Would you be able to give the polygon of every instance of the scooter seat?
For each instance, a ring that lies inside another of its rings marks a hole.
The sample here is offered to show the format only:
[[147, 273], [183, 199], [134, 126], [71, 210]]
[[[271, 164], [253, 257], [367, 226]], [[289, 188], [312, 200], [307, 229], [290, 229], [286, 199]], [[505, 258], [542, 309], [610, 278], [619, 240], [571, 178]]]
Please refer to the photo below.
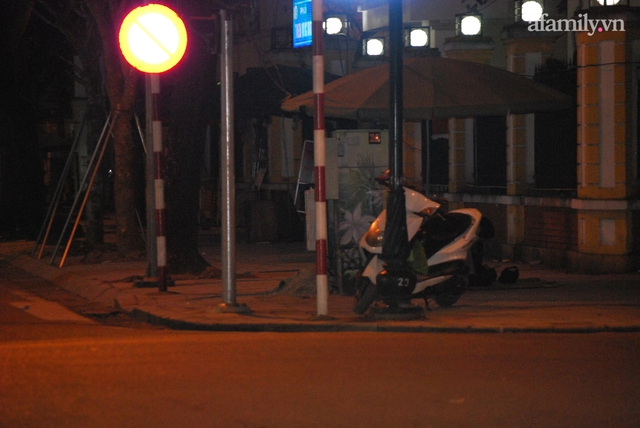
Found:
[[447, 213], [441, 216], [436, 216], [425, 221], [416, 235], [416, 238], [422, 245], [428, 258], [450, 243], [465, 232], [471, 224], [472, 218], [465, 214], [452, 212], [454, 213]]

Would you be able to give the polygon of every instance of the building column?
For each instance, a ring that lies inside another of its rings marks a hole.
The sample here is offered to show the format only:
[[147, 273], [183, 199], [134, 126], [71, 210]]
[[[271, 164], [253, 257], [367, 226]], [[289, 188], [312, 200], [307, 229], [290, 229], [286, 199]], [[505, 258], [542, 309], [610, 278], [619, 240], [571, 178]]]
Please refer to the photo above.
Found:
[[[518, 115], [511, 115], [506, 116], [507, 140], [506, 157], [507, 195], [526, 195], [535, 184], [534, 158], [535, 154], [534, 114]], [[530, 78], [534, 76], [537, 67], [541, 65], [552, 55], [555, 38], [555, 34], [528, 31], [528, 23], [519, 22], [504, 28], [502, 36], [506, 49], [507, 70]], [[521, 244], [525, 237], [525, 211], [523, 205], [507, 205], [507, 244], [513, 246]]]
[[593, 7], [588, 10], [588, 18], [604, 20], [610, 23], [609, 31], [576, 33], [578, 76], [578, 155], [577, 164], [578, 198], [571, 203], [578, 215], [578, 252], [569, 255], [571, 267], [577, 270], [592, 272], [613, 272], [637, 268], [631, 252], [639, 246], [632, 241], [638, 237], [638, 224], [634, 224], [634, 209], [637, 217], [638, 167], [638, 81], [640, 77], [636, 64], [640, 59], [639, 28], [640, 8], [630, 7]]
[[[474, 149], [475, 145], [474, 126], [475, 126], [473, 118], [451, 118], [449, 122], [449, 193], [461, 193], [467, 190], [467, 183], [474, 182], [475, 166]], [[446, 40], [442, 49], [444, 57], [448, 58], [489, 64], [494, 48], [494, 44], [491, 38], [478, 36], [456, 36]]]
[[466, 161], [473, 158], [465, 155], [468, 147], [469, 135], [473, 138], [473, 119], [463, 119], [451, 118], [449, 121], [449, 186], [448, 191], [452, 193], [461, 193], [466, 190], [469, 174], [473, 174], [473, 169], [469, 170]]

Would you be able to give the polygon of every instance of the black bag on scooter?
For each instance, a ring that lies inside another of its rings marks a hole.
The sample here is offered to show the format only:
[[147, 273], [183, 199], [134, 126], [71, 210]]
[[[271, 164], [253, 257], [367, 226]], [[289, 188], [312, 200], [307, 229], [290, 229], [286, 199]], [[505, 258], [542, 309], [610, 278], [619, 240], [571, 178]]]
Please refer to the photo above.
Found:
[[519, 277], [519, 271], [517, 266], [512, 266], [504, 269], [501, 273], [498, 279], [502, 284], [512, 284], [516, 282]]
[[487, 265], [483, 265], [478, 269], [477, 268], [476, 273], [469, 275], [468, 279], [469, 281], [469, 286], [474, 287], [488, 287], [496, 281], [497, 277], [497, 273], [495, 268], [488, 267]]

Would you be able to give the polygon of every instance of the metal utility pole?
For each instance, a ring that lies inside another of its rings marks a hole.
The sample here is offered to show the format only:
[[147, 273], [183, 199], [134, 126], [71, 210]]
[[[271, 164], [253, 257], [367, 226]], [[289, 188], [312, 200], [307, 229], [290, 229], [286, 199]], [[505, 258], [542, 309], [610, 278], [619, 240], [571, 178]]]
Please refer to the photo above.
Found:
[[402, 0], [389, 0], [390, 56], [389, 72], [390, 84], [390, 109], [389, 150], [390, 182], [387, 204], [387, 217], [381, 259], [386, 263], [385, 268], [377, 277], [376, 282], [379, 294], [387, 297], [386, 302], [394, 302], [398, 305], [408, 306], [410, 301], [411, 284], [415, 284], [415, 276], [408, 267], [407, 260], [410, 251], [406, 220], [406, 202], [404, 190], [402, 185], [403, 167], [403, 154], [402, 150], [403, 138], [403, 64], [402, 53], [404, 46], [403, 35]]
[[408, 255], [408, 239], [406, 221], [405, 194], [402, 186], [403, 166], [403, 63], [402, 52], [404, 47], [402, 29], [402, 0], [389, 0], [390, 50], [390, 109], [389, 150], [390, 184], [387, 213], [387, 222], [382, 259], [393, 266], [406, 264], [406, 259]]
[[222, 297], [223, 303], [219, 305], [218, 309], [223, 312], [250, 312], [249, 308], [245, 305], [239, 305], [236, 300], [235, 244], [236, 240], [235, 231], [235, 198], [234, 143], [233, 75], [232, 68], [232, 31], [231, 18], [225, 10], [221, 10], [221, 106], [222, 117], [221, 122], [221, 173], [222, 195], [222, 226], [221, 230], [222, 248]]

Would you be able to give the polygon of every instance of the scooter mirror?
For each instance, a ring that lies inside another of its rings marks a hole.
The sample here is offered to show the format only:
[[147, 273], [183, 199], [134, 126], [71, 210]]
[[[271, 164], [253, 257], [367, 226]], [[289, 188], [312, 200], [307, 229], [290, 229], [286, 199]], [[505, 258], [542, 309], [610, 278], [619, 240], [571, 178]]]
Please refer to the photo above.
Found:
[[[375, 181], [381, 185], [385, 186], [386, 187], [390, 187], [390, 183], [391, 177], [390, 170], [386, 170], [384, 173], [379, 176], [374, 178]], [[400, 180], [402, 185], [404, 186], [406, 184], [406, 180], [403, 176]]]
[[386, 187], [389, 187], [390, 181], [390, 170], [387, 170], [379, 176], [374, 179], [377, 183]]

